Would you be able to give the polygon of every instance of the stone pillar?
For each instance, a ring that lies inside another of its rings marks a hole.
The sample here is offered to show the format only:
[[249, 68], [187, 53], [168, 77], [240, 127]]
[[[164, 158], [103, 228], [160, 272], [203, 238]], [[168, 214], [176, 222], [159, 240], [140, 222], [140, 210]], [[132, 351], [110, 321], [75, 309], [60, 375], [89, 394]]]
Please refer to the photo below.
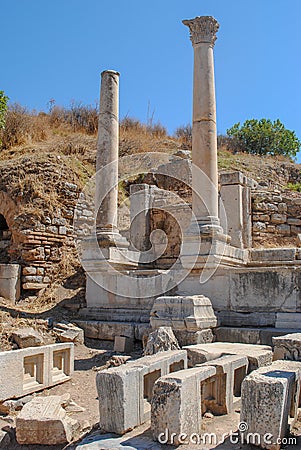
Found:
[[98, 126], [97, 154], [96, 163], [96, 206], [97, 212], [96, 225], [96, 229], [98, 241], [101, 246], [114, 246], [124, 240], [119, 233], [117, 226], [118, 177], [118, 158], [119, 136], [118, 105], [119, 107], [119, 73], [111, 70], [107, 70], [101, 73], [101, 80], [100, 103]]
[[192, 171], [192, 184], [193, 190], [192, 207], [201, 233], [210, 234], [223, 232], [220, 226], [218, 207], [218, 183], [217, 150], [216, 111], [214, 71], [213, 49], [219, 24], [213, 17], [207, 16], [203, 16], [190, 20], [184, 20], [183, 24], [188, 26], [190, 30], [190, 36], [194, 50], [193, 108], [192, 149], [192, 160], [194, 167]]
[[151, 247], [150, 236], [151, 230], [150, 211], [151, 207], [153, 186], [146, 184], [132, 184], [130, 187], [130, 205], [131, 217], [130, 240], [135, 249], [143, 252], [148, 251]]
[[252, 245], [252, 232], [251, 227], [252, 223], [251, 216], [251, 188], [256, 187], [256, 182], [253, 180], [248, 178], [239, 171], [220, 174], [220, 199], [224, 208], [225, 217], [223, 217], [223, 211], [220, 212], [220, 218], [222, 227], [231, 236], [231, 245], [240, 248], [250, 248]]

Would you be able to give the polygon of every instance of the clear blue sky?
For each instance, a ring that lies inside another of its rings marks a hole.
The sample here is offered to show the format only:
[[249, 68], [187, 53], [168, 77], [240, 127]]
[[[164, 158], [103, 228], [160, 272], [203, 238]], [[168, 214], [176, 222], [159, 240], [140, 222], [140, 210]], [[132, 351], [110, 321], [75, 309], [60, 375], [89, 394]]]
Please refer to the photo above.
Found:
[[98, 101], [100, 72], [108, 68], [120, 71], [120, 116], [130, 115], [146, 122], [148, 111], [172, 133], [176, 127], [191, 121], [193, 51], [189, 38], [189, 31], [180, 21], [200, 15], [213, 15], [220, 23], [215, 53], [218, 130], [221, 134], [236, 122], [251, 118], [278, 118], [301, 139], [301, 54], [301, 0], [291, 0], [84, 0], [0, 0], [1, 22], [1, 53], [0, 86], [13, 101], [38, 110], [47, 110], [47, 102], [53, 98], [58, 105], [68, 105], [72, 99], [88, 104]]

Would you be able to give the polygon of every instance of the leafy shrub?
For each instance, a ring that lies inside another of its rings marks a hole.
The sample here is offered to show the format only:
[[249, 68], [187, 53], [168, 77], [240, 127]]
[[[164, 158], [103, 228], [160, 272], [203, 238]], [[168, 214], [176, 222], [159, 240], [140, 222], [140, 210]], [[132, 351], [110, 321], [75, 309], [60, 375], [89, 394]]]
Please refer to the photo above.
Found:
[[297, 183], [289, 183], [287, 184], [287, 188], [293, 191], [300, 192], [301, 192], [301, 183], [299, 182]]
[[298, 151], [300, 150], [301, 142], [297, 137], [294, 131], [287, 130], [283, 124], [278, 119], [273, 122], [268, 119], [252, 120], [246, 120], [241, 126], [239, 121], [233, 127], [227, 130], [227, 135], [232, 139], [230, 144], [233, 150], [250, 153], [250, 154], [269, 155], [282, 155], [290, 157], [295, 157]]

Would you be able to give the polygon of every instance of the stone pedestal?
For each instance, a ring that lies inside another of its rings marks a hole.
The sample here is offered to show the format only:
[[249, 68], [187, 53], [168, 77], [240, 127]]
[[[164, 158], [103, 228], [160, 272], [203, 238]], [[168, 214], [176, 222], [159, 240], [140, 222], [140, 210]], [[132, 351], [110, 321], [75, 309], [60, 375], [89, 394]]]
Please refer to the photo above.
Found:
[[201, 295], [188, 296], [183, 295], [181, 296], [166, 296], [158, 297], [155, 301], [150, 316], [150, 324], [153, 329], [160, 327], [171, 327], [176, 337], [181, 345], [185, 345], [201, 343], [212, 342], [213, 338], [211, 328], [217, 327], [217, 320], [212, 307], [210, 299]]

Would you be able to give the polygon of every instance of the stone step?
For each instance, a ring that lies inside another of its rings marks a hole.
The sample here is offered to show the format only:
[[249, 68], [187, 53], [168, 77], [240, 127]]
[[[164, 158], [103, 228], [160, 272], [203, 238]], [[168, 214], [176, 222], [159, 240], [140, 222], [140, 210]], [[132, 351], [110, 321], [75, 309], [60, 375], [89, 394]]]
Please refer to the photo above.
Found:
[[219, 327], [214, 330], [214, 335], [216, 336], [216, 340], [220, 342], [227, 342], [251, 344], [262, 345], [268, 345], [272, 346], [272, 337], [281, 336], [291, 333], [301, 333], [301, 328], [297, 329], [297, 328], [292, 329], [284, 328], [262, 327], [253, 328], [241, 327]]

